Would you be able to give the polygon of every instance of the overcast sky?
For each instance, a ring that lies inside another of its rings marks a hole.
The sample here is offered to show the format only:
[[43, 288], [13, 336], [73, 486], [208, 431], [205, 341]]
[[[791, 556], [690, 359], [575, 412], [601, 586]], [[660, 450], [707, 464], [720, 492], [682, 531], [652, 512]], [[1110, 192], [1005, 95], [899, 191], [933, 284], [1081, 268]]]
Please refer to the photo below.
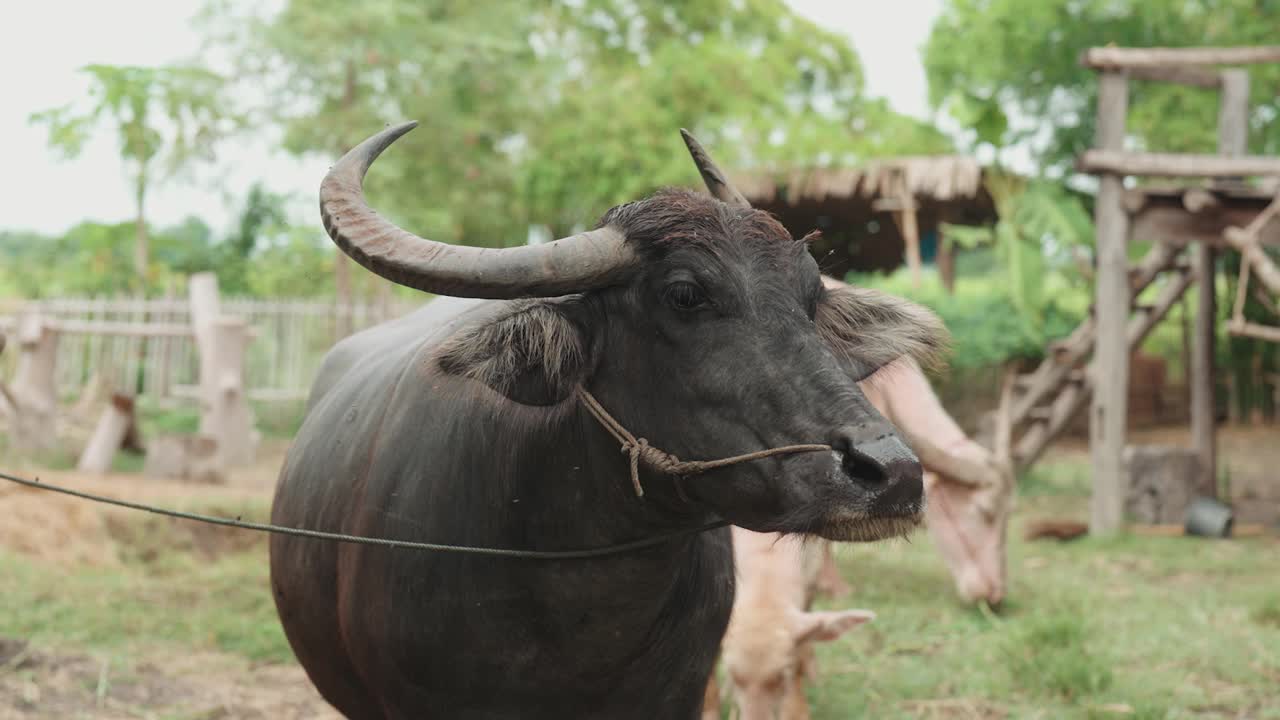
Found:
[[[86, 83], [78, 68], [91, 63], [156, 65], [191, 57], [200, 37], [189, 21], [202, 0], [43, 0], [22, 5], [21, 19], [0, 23], [0, 67], [4, 67], [0, 127], [8, 167], [0, 175], [0, 228], [61, 232], [84, 219], [114, 222], [132, 218], [131, 195], [110, 133], [100, 133], [75, 160], [60, 160], [46, 147], [46, 130], [28, 124], [29, 113], [65, 103], [84, 94]], [[897, 111], [927, 118], [926, 83], [919, 52], [943, 0], [788, 0], [797, 11], [828, 28], [849, 35], [863, 63], [869, 94], [886, 97]], [[324, 159], [300, 161], [274, 151], [264, 142], [256, 146], [226, 147], [219, 155], [219, 175], [192, 183], [167, 185], [149, 198], [148, 210], [151, 221], [164, 226], [192, 214], [202, 217], [220, 233], [229, 221], [229, 199], [239, 199], [252, 181], [262, 178], [273, 191], [298, 194], [299, 207], [310, 207], [316, 186], [328, 163]]]

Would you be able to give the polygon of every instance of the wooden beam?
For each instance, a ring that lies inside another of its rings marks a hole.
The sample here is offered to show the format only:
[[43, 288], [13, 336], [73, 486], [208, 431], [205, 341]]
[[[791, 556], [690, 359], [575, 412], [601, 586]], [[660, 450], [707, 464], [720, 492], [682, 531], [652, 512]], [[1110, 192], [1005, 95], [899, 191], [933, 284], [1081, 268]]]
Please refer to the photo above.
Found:
[[1085, 151], [1076, 164], [1076, 169], [1081, 172], [1095, 174], [1111, 173], [1121, 175], [1205, 178], [1209, 177], [1222, 178], [1260, 176], [1280, 176], [1280, 158], [1264, 156], [1251, 156], [1227, 157], [1215, 154], [1187, 154], [1130, 152], [1118, 149], [1092, 149]]
[[1129, 69], [1128, 73], [1130, 78], [1135, 80], [1157, 82], [1165, 82], [1209, 89], [1215, 89], [1221, 86], [1221, 78], [1220, 74], [1211, 70], [1194, 66], [1141, 66]]
[[1216, 253], [1211, 246], [1200, 244], [1193, 251], [1196, 262], [1196, 278], [1199, 288], [1192, 344], [1190, 375], [1190, 404], [1192, 447], [1200, 458], [1201, 477], [1198, 484], [1198, 492], [1217, 498], [1216, 463], [1214, 377], [1214, 360], [1216, 301], [1214, 278]]
[[1134, 48], [1112, 47], [1097, 47], [1086, 50], [1081, 57], [1081, 64], [1086, 67], [1113, 71], [1124, 68], [1146, 68], [1176, 66], [1219, 65], [1236, 65], [1280, 62], [1280, 46], [1215, 47], [1174, 48], [1164, 47]]
[[[1123, 178], [1117, 171], [1102, 174], [1095, 207], [1097, 273], [1095, 303], [1098, 308], [1096, 342], [1093, 364], [1097, 391], [1093, 393], [1090, 417], [1090, 443], [1093, 473], [1093, 489], [1090, 508], [1090, 531], [1099, 534], [1113, 533], [1122, 526], [1125, 476], [1122, 459], [1127, 417], [1128, 347], [1126, 340], [1126, 322], [1130, 305], [1130, 287], [1127, 266], [1128, 217], [1123, 208]], [[1096, 145], [1101, 151], [1122, 152], [1128, 103], [1126, 76], [1118, 72], [1103, 72], [1099, 80]]]
[[1123, 191], [1122, 198], [1122, 204], [1126, 212], [1131, 215], [1137, 214], [1148, 204], [1148, 195], [1140, 188], [1130, 188]]
[[[1130, 240], [1164, 241], [1183, 246], [1195, 243], [1207, 243], [1219, 249], [1232, 247], [1229, 239], [1224, 234], [1229, 226], [1244, 227], [1256, 218], [1261, 207], [1237, 207], [1227, 206], [1217, 209], [1207, 209], [1197, 213], [1191, 213], [1181, 206], [1180, 200], [1171, 201], [1165, 198], [1153, 198], [1139, 213], [1130, 218]], [[1273, 223], [1260, 230], [1260, 242], [1263, 246], [1280, 247], [1280, 223]]]
[[906, 210], [916, 210], [917, 208], [913, 200], [909, 197], [904, 200], [902, 197], [894, 196], [888, 196], [874, 199], [871, 204], [872, 210], [878, 212], [898, 212]]
[[1203, 188], [1190, 188], [1182, 195], [1182, 204], [1185, 209], [1192, 213], [1199, 213], [1209, 209], [1217, 209], [1221, 207], [1221, 203], [1213, 193]]
[[63, 334], [78, 334], [131, 337], [192, 337], [194, 333], [192, 326], [175, 323], [142, 323], [98, 321], [58, 320], [52, 323], [52, 327]]
[[1280, 327], [1275, 327], [1244, 321], [1231, 320], [1228, 324], [1228, 329], [1232, 334], [1251, 337], [1268, 341], [1276, 342], [1280, 342]]

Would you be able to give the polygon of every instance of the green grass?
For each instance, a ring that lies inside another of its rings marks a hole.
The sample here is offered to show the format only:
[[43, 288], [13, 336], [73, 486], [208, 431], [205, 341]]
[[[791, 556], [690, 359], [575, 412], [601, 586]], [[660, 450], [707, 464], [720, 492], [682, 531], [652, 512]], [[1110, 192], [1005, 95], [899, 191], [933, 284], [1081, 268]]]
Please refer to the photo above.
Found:
[[[1067, 543], [1021, 541], [1021, 522], [1030, 517], [1087, 517], [1087, 497], [1053, 491], [1022, 498], [1010, 534], [1010, 598], [996, 614], [965, 607], [954, 596], [949, 577], [930, 539], [923, 533], [909, 541], [838, 549], [845, 577], [856, 587], [851, 604], [877, 611], [877, 620], [818, 650], [821, 678], [809, 691], [815, 719], [866, 718], [967, 717], [1004, 713], [1010, 718], [1174, 718], [1219, 717], [1280, 718], [1280, 543], [1274, 537], [1220, 541], [1123, 535], [1108, 539], [1086, 538]], [[1049, 488], [1069, 487], [1079, 468], [1045, 465], [1041, 481]]]
[[[926, 532], [908, 541], [839, 547], [838, 558], [855, 591], [848, 605], [876, 610], [878, 619], [818, 648], [819, 678], [808, 690], [815, 720], [994, 717], [1059, 719], [1240, 717], [1280, 720], [1280, 543], [1274, 538], [1212, 540], [1130, 536], [1026, 543], [1020, 540], [1023, 521], [1037, 517], [1085, 517], [1088, 499], [1071, 489], [1081, 482], [1079, 464], [1045, 463], [1010, 529], [1010, 598], [996, 613], [965, 606], [955, 599], [951, 580]], [[132, 514], [110, 526], [122, 564], [106, 568], [52, 566], [0, 552], [0, 635], [29, 637], [39, 646], [84, 649], [127, 666], [157, 652], [216, 650], [266, 662], [292, 662], [268, 592], [265, 544], [258, 538]], [[197, 507], [205, 511], [262, 518], [266, 502], [248, 506]]]
[[[154, 648], [216, 650], [273, 663], [293, 659], [277, 620], [268, 588], [266, 545], [260, 536], [208, 526], [194, 526], [165, 518], [133, 515], [108, 523], [122, 563], [113, 567], [78, 567], [72, 572], [0, 550], [0, 635], [28, 638], [37, 644], [78, 647], [125, 658]], [[197, 511], [263, 520], [267, 515], [265, 502], [247, 506], [219, 505], [194, 507]]]

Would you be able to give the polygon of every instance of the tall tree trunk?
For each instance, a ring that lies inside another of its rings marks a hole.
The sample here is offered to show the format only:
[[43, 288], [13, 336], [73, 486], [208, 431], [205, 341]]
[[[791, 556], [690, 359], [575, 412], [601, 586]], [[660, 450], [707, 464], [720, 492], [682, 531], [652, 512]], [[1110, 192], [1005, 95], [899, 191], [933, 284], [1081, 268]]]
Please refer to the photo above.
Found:
[[136, 204], [134, 262], [137, 279], [137, 290], [145, 295], [147, 284], [149, 259], [148, 244], [148, 234], [144, 210], [145, 205], [146, 183], [145, 179], [138, 179], [135, 198]]

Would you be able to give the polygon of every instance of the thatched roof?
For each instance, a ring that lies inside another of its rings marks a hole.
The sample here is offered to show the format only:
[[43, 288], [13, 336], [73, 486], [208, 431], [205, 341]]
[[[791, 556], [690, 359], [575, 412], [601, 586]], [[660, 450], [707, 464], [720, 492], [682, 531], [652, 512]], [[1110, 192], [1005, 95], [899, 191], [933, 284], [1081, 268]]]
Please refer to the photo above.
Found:
[[733, 175], [731, 180], [748, 199], [757, 204], [769, 204], [782, 201], [793, 205], [802, 201], [815, 202], [831, 199], [891, 197], [899, 194], [903, 183], [915, 198], [942, 202], [976, 198], [982, 190], [982, 168], [974, 158], [958, 155], [908, 156], [876, 160], [857, 168], [821, 168], [795, 169], [776, 172]]

